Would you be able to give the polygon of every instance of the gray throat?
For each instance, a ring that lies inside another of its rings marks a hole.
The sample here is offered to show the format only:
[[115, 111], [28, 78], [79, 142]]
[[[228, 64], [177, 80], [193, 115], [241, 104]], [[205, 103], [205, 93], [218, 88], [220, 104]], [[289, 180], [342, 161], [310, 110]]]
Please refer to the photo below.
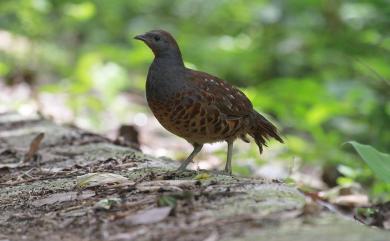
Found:
[[185, 73], [186, 69], [180, 55], [175, 58], [172, 56], [160, 56], [155, 58], [149, 69], [148, 75], [146, 83], [146, 96], [148, 101], [152, 100], [165, 102], [171, 100], [175, 95], [178, 91], [182, 90], [185, 86]]

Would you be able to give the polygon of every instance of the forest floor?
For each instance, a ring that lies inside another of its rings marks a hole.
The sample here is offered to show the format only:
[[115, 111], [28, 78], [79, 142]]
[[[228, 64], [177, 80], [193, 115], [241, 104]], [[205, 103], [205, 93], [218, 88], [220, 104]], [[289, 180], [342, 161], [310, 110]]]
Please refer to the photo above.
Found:
[[388, 240], [389, 232], [365, 226], [347, 216], [328, 208], [315, 198], [300, 191], [295, 186], [285, 184], [277, 180], [228, 176], [218, 172], [201, 170], [179, 173], [173, 172], [179, 163], [166, 158], [154, 158], [126, 145], [121, 141], [114, 142], [104, 137], [70, 126], [62, 126], [36, 116], [24, 117], [15, 113], [2, 113], [0, 120], [0, 240], [168, 240], [199, 240], [203, 241], [232, 240], [365, 240], [381, 241]]

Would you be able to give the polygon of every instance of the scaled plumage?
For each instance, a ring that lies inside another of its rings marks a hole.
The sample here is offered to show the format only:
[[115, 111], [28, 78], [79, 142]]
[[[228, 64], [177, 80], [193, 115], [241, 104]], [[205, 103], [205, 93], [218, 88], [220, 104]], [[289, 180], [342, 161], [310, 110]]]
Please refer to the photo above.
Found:
[[221, 141], [227, 141], [228, 145], [227, 161], [225, 171], [231, 175], [231, 160], [233, 143], [235, 139], [240, 138], [248, 143], [247, 134], [253, 137], [261, 152], [266, 144], [266, 140], [272, 137], [283, 143], [282, 139], [278, 134], [276, 127], [260, 114], [254, 110], [252, 104], [243, 92], [217, 77], [203, 72], [193, 70], [185, 67], [180, 50], [174, 38], [168, 32], [161, 30], [154, 30], [134, 38], [144, 41], [152, 50], [155, 56], [154, 60], [149, 69], [146, 85], [146, 95], [148, 104], [158, 121], [169, 131], [185, 139], [194, 146], [194, 150], [191, 154], [182, 164], [179, 170], [184, 170], [205, 143], [211, 143]]

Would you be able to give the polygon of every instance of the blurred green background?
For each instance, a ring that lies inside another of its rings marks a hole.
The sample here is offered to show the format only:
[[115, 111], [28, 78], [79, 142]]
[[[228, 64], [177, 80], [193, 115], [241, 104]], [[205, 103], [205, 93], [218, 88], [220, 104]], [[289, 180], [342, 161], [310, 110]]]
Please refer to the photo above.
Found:
[[[94, 131], [104, 130], [108, 119], [114, 118], [124, 122], [126, 109], [122, 107], [123, 99], [118, 100], [120, 93], [134, 93], [142, 97], [147, 69], [153, 58], [152, 52], [141, 43], [133, 40], [133, 36], [154, 29], [166, 29], [176, 37], [181, 47], [187, 66], [214, 74], [242, 88], [259, 111], [266, 113], [280, 126], [287, 143], [277, 154], [278, 159], [290, 161], [297, 158], [304, 164], [322, 167], [335, 175], [338, 185], [359, 182], [375, 197], [389, 196], [390, 187], [376, 178], [351, 147], [342, 145], [347, 141], [353, 140], [370, 145], [383, 152], [390, 152], [390, 0], [384, 0], [322, 0], [279, 1], [261, 0], [232, 1], [222, 0], [215, 1], [201, 0], [185, 1], [173, 0], [88, 0], [0, 0], [0, 86], [8, 90], [13, 86], [22, 85], [32, 89], [31, 98], [37, 100], [36, 109], [44, 113], [46, 109], [38, 104], [50, 94], [62, 98], [67, 109], [66, 121], [75, 121], [79, 124], [87, 123]], [[4, 91], [0, 95], [0, 106], [4, 109], [26, 109], [25, 100], [7, 96]], [[254, 147], [250, 152], [243, 154], [258, 159], [258, 154]], [[107, 109], [115, 113], [113, 117], [106, 117]], [[237, 166], [239, 172], [248, 173]]]

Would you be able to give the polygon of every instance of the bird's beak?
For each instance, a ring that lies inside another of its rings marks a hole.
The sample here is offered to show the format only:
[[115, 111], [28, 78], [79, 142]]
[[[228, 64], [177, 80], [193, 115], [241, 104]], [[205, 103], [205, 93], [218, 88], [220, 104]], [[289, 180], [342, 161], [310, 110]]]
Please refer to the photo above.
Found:
[[146, 41], [146, 35], [144, 34], [140, 34], [142, 35], [138, 35], [133, 38], [135, 39], [143, 41]]

